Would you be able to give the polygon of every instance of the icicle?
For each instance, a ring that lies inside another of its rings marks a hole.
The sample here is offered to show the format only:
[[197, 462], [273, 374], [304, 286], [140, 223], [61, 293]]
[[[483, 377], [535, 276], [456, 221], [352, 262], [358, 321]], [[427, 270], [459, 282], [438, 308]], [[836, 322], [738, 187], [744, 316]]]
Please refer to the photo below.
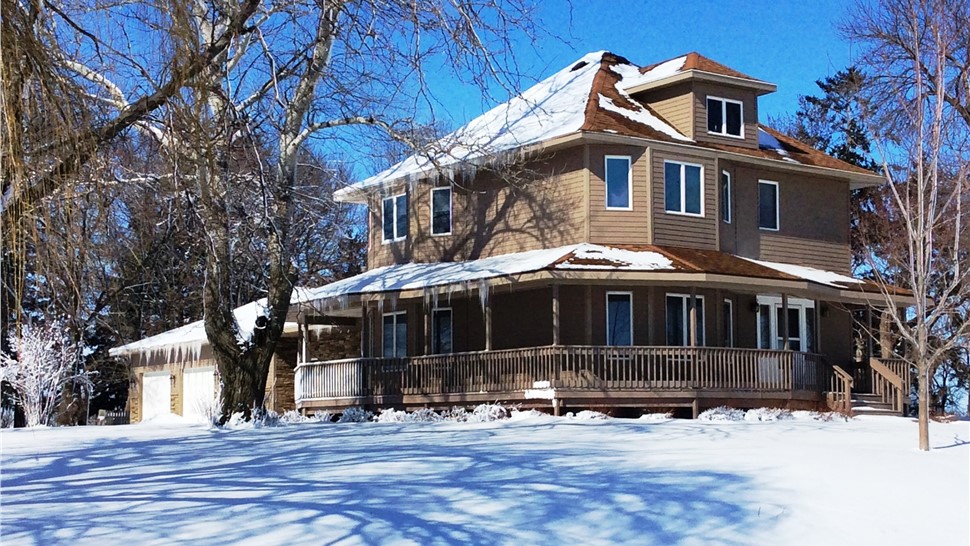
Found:
[[478, 282], [478, 287], [480, 302], [483, 312], [484, 312], [488, 303], [490, 286], [487, 279], [483, 279]]

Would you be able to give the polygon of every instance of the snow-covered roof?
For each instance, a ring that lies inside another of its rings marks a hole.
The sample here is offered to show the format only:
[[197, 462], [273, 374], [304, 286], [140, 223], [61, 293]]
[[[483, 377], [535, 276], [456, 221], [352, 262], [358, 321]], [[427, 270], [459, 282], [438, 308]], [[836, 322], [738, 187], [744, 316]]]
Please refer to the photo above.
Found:
[[804, 266], [774, 262], [756, 260], [748, 258], [743, 258], [753, 263], [796, 277], [819, 284], [841, 289], [848, 288], [854, 285], [861, 285], [865, 281], [837, 273]]

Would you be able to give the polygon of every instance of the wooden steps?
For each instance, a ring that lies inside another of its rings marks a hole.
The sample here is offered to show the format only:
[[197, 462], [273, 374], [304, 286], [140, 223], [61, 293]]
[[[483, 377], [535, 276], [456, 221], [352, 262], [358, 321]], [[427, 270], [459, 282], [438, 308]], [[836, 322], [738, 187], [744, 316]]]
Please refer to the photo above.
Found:
[[881, 395], [870, 393], [856, 393], [852, 393], [851, 404], [852, 412], [857, 415], [879, 415], [902, 416], [902, 412], [894, 411], [890, 403], [882, 402]]

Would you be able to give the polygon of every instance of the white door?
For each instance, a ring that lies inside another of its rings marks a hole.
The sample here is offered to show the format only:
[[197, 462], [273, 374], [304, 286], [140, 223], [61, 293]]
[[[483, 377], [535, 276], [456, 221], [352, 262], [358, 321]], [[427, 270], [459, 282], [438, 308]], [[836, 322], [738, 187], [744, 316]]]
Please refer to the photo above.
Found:
[[214, 401], [214, 369], [210, 368], [186, 369], [183, 374], [183, 416], [193, 420], [204, 421], [211, 412]]
[[150, 419], [159, 415], [164, 415], [170, 413], [171, 395], [171, 377], [169, 372], [153, 372], [144, 374], [143, 378], [142, 393], [142, 421]]

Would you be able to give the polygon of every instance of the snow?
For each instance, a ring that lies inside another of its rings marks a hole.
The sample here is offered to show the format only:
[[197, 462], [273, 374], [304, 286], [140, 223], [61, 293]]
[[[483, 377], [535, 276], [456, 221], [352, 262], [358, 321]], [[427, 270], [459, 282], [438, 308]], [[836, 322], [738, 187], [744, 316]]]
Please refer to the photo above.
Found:
[[809, 267], [783, 263], [756, 260], [748, 258], [743, 258], [752, 262], [777, 271], [813, 282], [824, 285], [837, 288], [846, 288], [846, 285], [857, 284], [862, 283], [862, 280], [832, 272]]
[[764, 149], [771, 150], [779, 154], [782, 158], [784, 160], [795, 163], [801, 163], [790, 156], [788, 152], [778, 139], [760, 127], [758, 130], [758, 140], [759, 148]]
[[681, 72], [688, 56], [681, 56], [662, 63], [643, 73], [632, 74], [624, 78], [624, 88], [629, 89], [654, 81], [673, 76]]
[[683, 420], [567, 419], [521, 412], [513, 419], [481, 423], [305, 423], [274, 428], [230, 430], [183, 424], [2, 430], [0, 540], [5, 545], [200, 544], [784, 544], [914, 544], [967, 545], [970, 422], [931, 424], [931, 453], [917, 452], [917, 424], [908, 418], [867, 416], [845, 421], [708, 422]]

